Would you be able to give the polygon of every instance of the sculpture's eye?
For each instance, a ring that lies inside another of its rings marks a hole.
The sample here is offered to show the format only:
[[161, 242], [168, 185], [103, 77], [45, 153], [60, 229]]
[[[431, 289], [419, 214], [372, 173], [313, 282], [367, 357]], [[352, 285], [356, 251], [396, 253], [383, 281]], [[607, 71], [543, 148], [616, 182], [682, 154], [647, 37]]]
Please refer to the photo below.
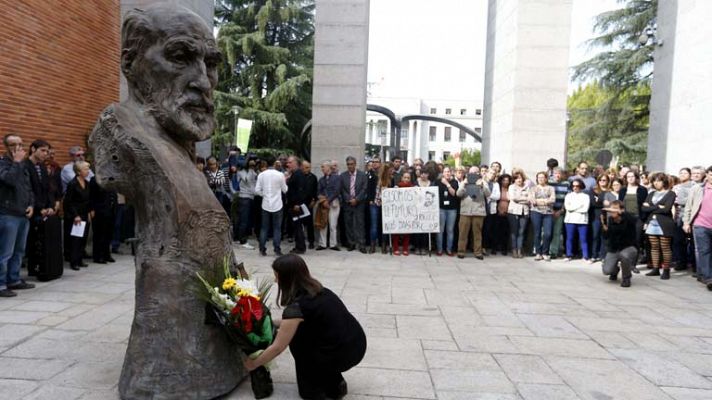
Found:
[[111, 156], [112, 161], [117, 162], [118, 162], [119, 159], [117, 155], [112, 155], [112, 158]]

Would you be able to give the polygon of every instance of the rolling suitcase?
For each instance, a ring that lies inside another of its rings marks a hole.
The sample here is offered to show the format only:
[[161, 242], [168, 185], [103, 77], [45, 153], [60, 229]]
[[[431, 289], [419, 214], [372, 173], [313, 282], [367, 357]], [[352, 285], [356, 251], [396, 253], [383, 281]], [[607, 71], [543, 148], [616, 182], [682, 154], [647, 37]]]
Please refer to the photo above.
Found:
[[62, 233], [61, 222], [58, 216], [52, 216], [32, 224], [31, 238], [32, 242], [31, 251], [28, 255], [30, 274], [35, 276], [40, 281], [47, 281], [59, 278], [63, 275]]

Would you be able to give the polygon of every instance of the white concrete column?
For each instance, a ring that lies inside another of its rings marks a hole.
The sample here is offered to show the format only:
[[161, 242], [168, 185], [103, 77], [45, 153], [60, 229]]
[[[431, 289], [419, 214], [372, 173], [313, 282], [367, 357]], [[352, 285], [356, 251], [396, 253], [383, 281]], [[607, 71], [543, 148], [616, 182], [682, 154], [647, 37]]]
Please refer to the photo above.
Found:
[[652, 171], [663, 171], [677, 174], [680, 168], [701, 165], [706, 167], [712, 164], [709, 149], [712, 149], [712, 134], [710, 130], [712, 123], [712, 81], [710, 73], [712, 69], [712, 43], [710, 39], [712, 28], [708, 21], [712, 11], [712, 1], [689, 1], [667, 0], [658, 3], [657, 30], [657, 40], [662, 40], [662, 45], [655, 48], [655, 71], [650, 109], [650, 125], [648, 143], [647, 168]]
[[500, 161], [508, 171], [515, 166], [524, 168], [529, 174], [544, 169], [548, 158], [553, 157], [558, 159], [562, 166], [565, 161], [566, 105], [569, 71], [568, 61], [572, 0], [490, 0], [488, 13], [487, 46], [485, 73], [485, 94], [482, 153], [484, 162]]
[[320, 162], [327, 159], [337, 159], [343, 166], [346, 155], [356, 157], [360, 167], [363, 162], [364, 146], [364, 128], [366, 108], [366, 85], [367, 81], [369, 0], [316, 0], [313, 102], [312, 115], [312, 147], [311, 158], [313, 162]]

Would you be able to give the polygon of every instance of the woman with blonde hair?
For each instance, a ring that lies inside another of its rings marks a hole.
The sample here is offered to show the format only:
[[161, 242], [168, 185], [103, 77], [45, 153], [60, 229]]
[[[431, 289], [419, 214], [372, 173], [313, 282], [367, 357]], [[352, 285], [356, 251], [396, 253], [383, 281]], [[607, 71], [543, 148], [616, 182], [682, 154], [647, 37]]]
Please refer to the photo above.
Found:
[[93, 214], [90, 201], [90, 188], [87, 179], [90, 172], [90, 163], [83, 161], [78, 161], [74, 163], [73, 169], [76, 175], [68, 184], [65, 194], [63, 206], [64, 210], [64, 220], [65, 226], [77, 227], [84, 223], [83, 235], [80, 237], [72, 235], [68, 236], [70, 243], [70, 266], [72, 270], [79, 270], [79, 268], [89, 266], [82, 261], [82, 259], [88, 236], [90, 222], [90, 218]]
[[529, 191], [529, 200], [531, 207], [530, 218], [531, 218], [534, 231], [534, 238], [533, 242], [536, 255], [534, 260], [537, 261], [541, 260], [550, 261], [549, 250], [552, 236], [553, 224], [553, 205], [556, 199], [554, 187], [548, 185], [548, 177], [546, 172], [543, 171], [536, 174], [537, 185]]

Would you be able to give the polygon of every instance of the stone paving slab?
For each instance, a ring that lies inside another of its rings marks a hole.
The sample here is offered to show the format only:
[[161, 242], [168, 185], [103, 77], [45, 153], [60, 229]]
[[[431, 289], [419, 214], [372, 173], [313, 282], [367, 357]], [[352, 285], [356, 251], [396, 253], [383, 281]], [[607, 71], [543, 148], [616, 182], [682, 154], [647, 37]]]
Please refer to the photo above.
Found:
[[[600, 274], [600, 266], [576, 262], [536, 263], [530, 258], [518, 260], [495, 255], [482, 261], [471, 258], [365, 255], [353, 251], [308, 253], [305, 258], [314, 276], [339, 294], [367, 331], [369, 349], [361, 365], [344, 374], [349, 384], [348, 400], [379, 400], [434, 399], [442, 400], [675, 399], [712, 399], [712, 296], [685, 273], [677, 271], [669, 282], [637, 275], [627, 291]], [[132, 257], [119, 256], [116, 264], [91, 266], [78, 272], [67, 269], [61, 280], [39, 283], [37, 289], [21, 292], [17, 298], [0, 300], [0, 399], [118, 399], [117, 386], [132, 320], [134, 301], [134, 269]], [[289, 351], [276, 360], [274, 399], [297, 399], [296, 379]], [[236, 247], [236, 254], [256, 276], [272, 280], [270, 264], [274, 257], [260, 257], [257, 252]], [[252, 398], [247, 381], [225, 398], [232, 399]]]

